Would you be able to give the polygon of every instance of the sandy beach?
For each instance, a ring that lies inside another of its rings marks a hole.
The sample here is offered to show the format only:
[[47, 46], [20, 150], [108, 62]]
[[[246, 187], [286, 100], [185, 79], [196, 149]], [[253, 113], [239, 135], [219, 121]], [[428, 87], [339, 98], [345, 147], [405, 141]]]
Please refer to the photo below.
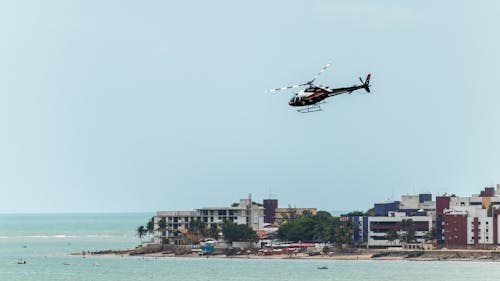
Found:
[[[253, 254], [243, 255], [236, 255], [228, 256], [224, 254], [200, 255], [195, 253], [189, 254], [176, 255], [173, 253], [164, 253], [160, 252], [131, 255], [125, 251], [121, 251], [101, 253], [90, 253], [87, 255], [106, 256], [129, 256], [153, 258], [179, 258], [222, 259], [250, 259], [271, 260], [282, 259], [299, 260], [303, 259], [312, 260], [367, 260], [392, 261], [396, 260], [419, 261], [496, 261], [500, 261], [500, 251], [482, 250], [444, 250], [422, 251], [405, 251], [383, 250], [362, 250], [357, 253], [337, 253], [311, 256], [305, 253], [299, 253], [291, 255], [284, 254], [266, 255], [257, 255]], [[82, 253], [76, 253], [73, 255], [82, 255]]]

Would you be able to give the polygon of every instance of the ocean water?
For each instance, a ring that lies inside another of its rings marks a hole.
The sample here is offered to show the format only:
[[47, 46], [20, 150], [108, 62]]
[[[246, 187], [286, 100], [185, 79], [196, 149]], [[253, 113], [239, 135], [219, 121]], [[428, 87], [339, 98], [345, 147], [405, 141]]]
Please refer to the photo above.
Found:
[[[133, 230], [139, 225], [146, 223], [151, 214], [72, 214], [28, 215], [0, 215], [0, 280], [21, 280], [25, 281], [38, 280], [87, 280], [98, 280], [115, 281], [132, 280], [136, 281], [147, 280], [272, 280], [421, 280], [429, 281], [437, 280], [500, 280], [500, 263], [490, 262], [426, 262], [404, 261], [360, 261], [308, 260], [271, 260], [235, 259], [111, 257], [92, 257], [72, 256], [68, 253], [90, 250], [102, 250], [134, 247], [140, 243]], [[20, 259], [26, 260], [27, 264], [20, 265], [16, 263]], [[318, 266], [327, 266], [329, 270], [317, 270]]]

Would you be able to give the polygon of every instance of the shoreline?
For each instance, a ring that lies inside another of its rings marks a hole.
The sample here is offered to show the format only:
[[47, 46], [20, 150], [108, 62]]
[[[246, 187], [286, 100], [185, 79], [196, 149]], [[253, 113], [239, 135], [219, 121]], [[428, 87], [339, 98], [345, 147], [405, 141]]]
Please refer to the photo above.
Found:
[[330, 260], [371, 261], [427, 261], [432, 262], [436, 261], [487, 262], [500, 262], [500, 251], [486, 250], [435, 250], [425, 251], [409, 250], [405, 251], [383, 250], [364, 250], [357, 253], [336, 253], [332, 255], [320, 255], [310, 256], [305, 253], [299, 253], [291, 256], [286, 254], [265, 255], [257, 255], [253, 254], [243, 255], [231, 255], [219, 254], [201, 255], [193, 253], [189, 254], [180, 254], [156, 252], [150, 253], [130, 254], [130, 250], [118, 250], [116, 251], [109, 251], [85, 253], [72, 253], [69, 255], [78, 256], [83, 256], [130, 257], [156, 258], [185, 258], [208, 259], [242, 259], [265, 260], [311, 260], [326, 261]]

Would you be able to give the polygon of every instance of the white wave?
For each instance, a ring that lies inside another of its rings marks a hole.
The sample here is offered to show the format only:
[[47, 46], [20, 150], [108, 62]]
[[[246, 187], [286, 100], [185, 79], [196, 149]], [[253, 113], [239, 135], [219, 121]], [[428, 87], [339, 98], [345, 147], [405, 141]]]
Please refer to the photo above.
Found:
[[74, 238], [78, 236], [69, 235], [59, 234], [54, 236], [56, 238]]
[[6, 236], [0, 236], [0, 239], [7, 239], [10, 237]]

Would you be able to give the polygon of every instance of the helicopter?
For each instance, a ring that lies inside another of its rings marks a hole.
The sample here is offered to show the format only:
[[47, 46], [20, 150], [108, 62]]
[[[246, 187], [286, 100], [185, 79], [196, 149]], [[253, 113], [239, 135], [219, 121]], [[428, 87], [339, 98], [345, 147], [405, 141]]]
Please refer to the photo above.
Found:
[[360, 76], [361, 85], [355, 85], [350, 87], [336, 88], [330, 88], [327, 86], [315, 85], [314, 82], [331, 64], [331, 62], [324, 66], [318, 74], [311, 80], [305, 83], [268, 90], [265, 93], [269, 93], [282, 90], [286, 90], [296, 88], [303, 86], [308, 86], [307, 88], [296, 93], [294, 95], [288, 104], [294, 107], [306, 107], [296, 110], [301, 113], [305, 113], [321, 111], [321, 104], [326, 103], [324, 100], [329, 97], [347, 93], [351, 94], [352, 92], [363, 88], [368, 93], [370, 93], [370, 82], [371, 74], [368, 74], [364, 82]]

